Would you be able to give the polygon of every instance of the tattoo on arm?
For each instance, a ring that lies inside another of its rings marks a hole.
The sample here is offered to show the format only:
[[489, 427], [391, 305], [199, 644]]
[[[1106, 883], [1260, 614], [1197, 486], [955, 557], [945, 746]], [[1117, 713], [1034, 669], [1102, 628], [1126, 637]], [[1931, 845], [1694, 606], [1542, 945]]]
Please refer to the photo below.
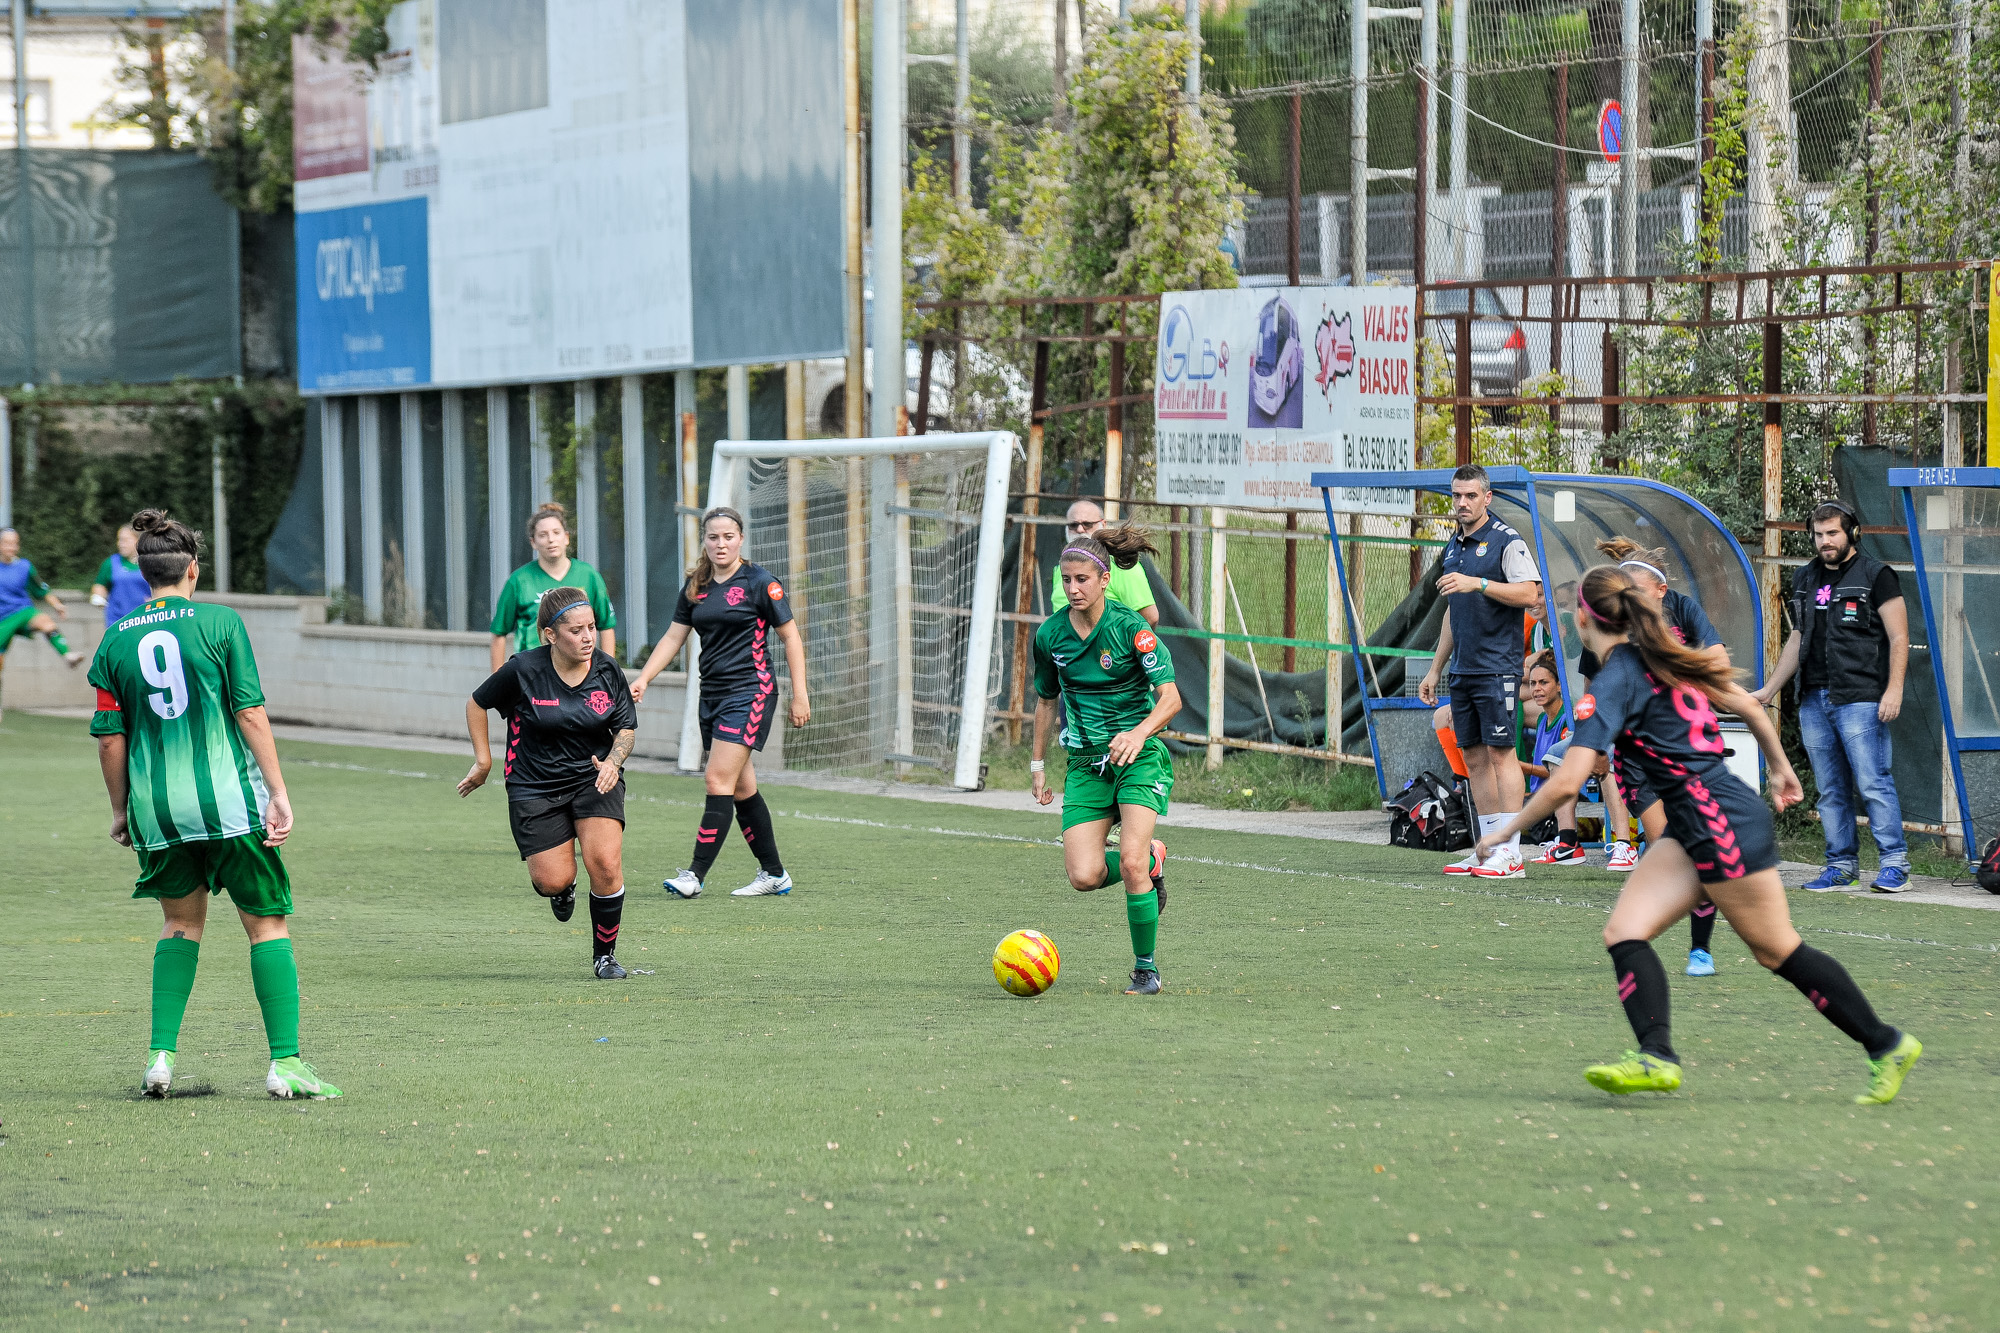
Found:
[[622, 767], [632, 751], [636, 738], [636, 730], [627, 728], [618, 733], [606, 761], [615, 766]]

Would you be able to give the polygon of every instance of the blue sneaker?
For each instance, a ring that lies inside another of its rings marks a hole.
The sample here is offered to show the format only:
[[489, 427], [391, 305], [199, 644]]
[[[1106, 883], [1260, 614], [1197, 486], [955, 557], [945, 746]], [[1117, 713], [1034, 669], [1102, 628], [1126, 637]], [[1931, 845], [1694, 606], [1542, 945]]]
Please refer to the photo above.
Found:
[[1851, 887], [1858, 883], [1858, 873], [1854, 870], [1827, 866], [1820, 875], [1800, 886], [1807, 891], [1818, 892], [1836, 891]]
[[1686, 975], [1693, 977], [1706, 977], [1715, 975], [1716, 971], [1711, 954], [1706, 949], [1690, 949], [1689, 959], [1686, 969]]
[[1910, 878], [1906, 868], [1899, 866], [1883, 867], [1872, 885], [1874, 891], [1884, 893], [1898, 893], [1907, 891], [1910, 886]]

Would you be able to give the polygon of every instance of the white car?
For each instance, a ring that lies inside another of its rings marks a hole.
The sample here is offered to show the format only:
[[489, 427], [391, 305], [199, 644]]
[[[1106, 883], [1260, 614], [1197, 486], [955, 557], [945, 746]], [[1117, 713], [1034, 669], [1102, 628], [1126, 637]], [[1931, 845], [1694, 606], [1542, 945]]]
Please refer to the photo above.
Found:
[[1251, 388], [1255, 405], [1267, 416], [1275, 416], [1303, 375], [1303, 347], [1295, 314], [1283, 298], [1274, 296], [1262, 309], [1259, 316], [1255, 356], [1251, 368]]

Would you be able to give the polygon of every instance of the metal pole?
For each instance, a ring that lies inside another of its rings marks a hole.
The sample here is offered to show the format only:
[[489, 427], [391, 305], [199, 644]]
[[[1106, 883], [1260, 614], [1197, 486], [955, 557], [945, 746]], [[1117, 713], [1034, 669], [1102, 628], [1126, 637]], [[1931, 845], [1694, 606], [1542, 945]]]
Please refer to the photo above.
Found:
[[[231, 574], [231, 551], [227, 496], [225, 483], [224, 438], [219, 428], [212, 441], [212, 526], [211, 547], [214, 559], [213, 586], [216, 592], [226, 594], [232, 591]], [[222, 402], [218, 397], [211, 402], [219, 417]]]
[[[1602, 395], [1615, 397], [1622, 394], [1619, 349], [1611, 329], [1607, 327], [1602, 330], [1601, 350], [1602, 356], [1600, 384]], [[1612, 453], [1612, 439], [1622, 431], [1621, 404], [1609, 403], [1602, 406], [1600, 468], [1606, 472], [1619, 471]]]
[[871, 168], [872, 184], [873, 398], [869, 433], [880, 438], [896, 434], [897, 409], [904, 405], [902, 203], [904, 185], [900, 149], [903, 125], [904, 38], [901, 0], [874, 0]]
[[[1351, 284], [1357, 288], [1365, 285], [1368, 268], [1368, 163], [1369, 159], [1367, 70], [1368, 66], [1368, 17], [1366, 0], [1352, 0], [1350, 7], [1350, 172], [1349, 245]], [[1219, 747], [1211, 747], [1212, 752], [1219, 753]]]
[[1567, 133], [1569, 100], [1567, 62], [1563, 59], [1556, 66], [1553, 111], [1553, 137], [1552, 238], [1550, 306], [1550, 371], [1558, 376], [1563, 373], [1563, 336], [1564, 290], [1562, 281], [1567, 271], [1568, 229]]
[[549, 385], [531, 386], [529, 397], [529, 439], [530, 457], [529, 502], [531, 512], [553, 498], [551, 477], [554, 469], [549, 433], [551, 406]]
[[11, 17], [14, 52], [14, 82], [16, 129], [16, 148], [20, 155], [20, 187], [24, 221], [20, 229], [24, 275], [23, 294], [23, 321], [26, 356], [26, 378], [30, 383], [39, 379], [37, 309], [35, 296], [36, 272], [33, 215], [34, 196], [29, 126], [28, 0], [12, 0]]
[[750, 439], [748, 367], [740, 364], [727, 366], [725, 373], [726, 401], [726, 436], [733, 441], [741, 441]]
[[406, 592], [405, 617], [409, 626], [422, 628], [427, 625], [428, 579], [421, 399], [415, 392], [399, 395], [399, 461], [401, 473], [402, 569]]
[[[1284, 543], [1283, 560], [1283, 585], [1284, 597], [1282, 635], [1288, 639], [1297, 637], [1297, 559], [1298, 543], [1288, 536]], [[1282, 670], [1288, 674], [1296, 672], [1296, 648], [1288, 644], [1281, 651]], [[1298, 530], [1298, 513], [1288, 510], [1285, 517], [1285, 530], [1289, 534]]]
[[329, 397], [320, 400], [321, 421], [324, 585], [330, 599], [346, 589], [346, 539], [344, 453], [342, 400]]
[[679, 425], [679, 449], [677, 470], [679, 504], [683, 512], [680, 519], [680, 566], [693, 564], [700, 541], [699, 520], [700, 495], [697, 382], [694, 370], [676, 371], [676, 406]]
[[[1439, 0], [1422, 0], [1419, 66], [1419, 94], [1425, 99], [1419, 118], [1423, 128], [1420, 150], [1423, 155], [1418, 177], [1421, 211], [1435, 209], [1437, 190], [1438, 141], [1438, 110], [1436, 93], [1439, 62]], [[1430, 234], [1427, 225], [1422, 233], [1427, 247], [1419, 261], [1418, 280], [1420, 286], [1428, 272], [1428, 242]]]
[[[1207, 738], [1205, 769], [1213, 772], [1222, 766], [1225, 751], [1221, 741], [1225, 734], [1226, 712], [1225, 674], [1225, 645], [1219, 636], [1208, 641], [1207, 678]], [[1227, 545], [1227, 511], [1212, 507], [1208, 513], [1212, 530], [1208, 595], [1209, 629], [1218, 636], [1227, 630], [1226, 609]]]
[[[360, 530], [363, 610], [367, 623], [380, 624], [384, 619], [384, 575], [383, 508], [381, 459], [380, 398], [371, 394], [358, 398], [358, 472], [361, 518]], [[218, 503], [220, 498], [218, 457]], [[219, 579], [216, 586], [219, 592], [223, 588]]]
[[[1649, 137], [1642, 123], [1639, 104], [1640, 16], [1639, 0], [1622, 0], [1621, 74], [1620, 95], [1624, 130], [1620, 164], [1622, 242], [1621, 247], [1621, 272], [1630, 275], [1638, 273], [1638, 215], [1640, 174], [1645, 150], [1640, 139]], [[1621, 313], [1630, 317], [1637, 288], [1629, 285], [1620, 288]]]
[[1302, 94], [1295, 88], [1290, 96], [1289, 143], [1289, 177], [1287, 247], [1287, 272], [1289, 285], [1296, 287], [1300, 284], [1301, 214], [1301, 142]]
[[13, 526], [12, 445], [12, 406], [6, 400], [0, 398], [0, 528]]
[[596, 383], [584, 379], [573, 386], [573, 413], [576, 442], [575, 533], [578, 559], [596, 569], [600, 564], [599, 539], [600, 534], [598, 437], [595, 429], [596, 403]]
[[1466, 195], [1469, 181], [1468, 141], [1469, 53], [1472, 0], [1454, 0], [1451, 40], [1452, 62], [1451, 156], [1449, 169], [1452, 277], [1460, 280], [1467, 276], [1466, 241], [1468, 228]]
[[[1037, 416], [1046, 403], [1049, 343], [1036, 342], [1032, 374], [1030, 412], [1023, 487], [1022, 515], [1030, 520], [1039, 516], [1039, 496], [1044, 440], [1044, 424]], [[1021, 736], [1021, 714], [1025, 706], [1031, 627], [1021, 621], [1015, 624], [1009, 696], [1008, 744], [1019, 744]], [[1021, 524], [1017, 556], [1017, 586], [1016, 613], [1022, 615], [1033, 613], [1039, 576], [1038, 527], [1031, 522]]]
[[[859, 0], [842, 0], [842, 23], [845, 133], [843, 175], [843, 200], [845, 217], [846, 351], [843, 434], [850, 439], [866, 435], [866, 354], [863, 184], [863, 155], [861, 145], [861, 119], [859, 38]], [[681, 402], [682, 413], [693, 411], [690, 398]], [[683, 553], [691, 561], [691, 545]]]
[[[1971, 159], [1971, 137], [1967, 132], [1971, 46], [1971, 6], [1968, 0], [1952, 0], [1953, 24], [1950, 51], [1952, 83], [1949, 111], [1955, 150], [1952, 184], [1956, 217], [1963, 219], [1969, 190]], [[1963, 417], [1956, 404], [1943, 404], [1942, 463], [1949, 468], [1966, 464]], [[1942, 388], [1949, 393], [1963, 390], [1965, 334], [1948, 330], [1944, 350]], [[1965, 235], [1965, 223], [1961, 220], [1953, 227], [1949, 240], [1949, 258], [1958, 258]]]
[[[11, 17], [14, 54], [14, 94], [16, 122], [16, 149], [25, 153], [30, 146], [28, 118], [29, 88], [27, 57], [27, 23], [28, 7], [27, 0], [11, 0]], [[25, 194], [26, 184], [23, 180], [23, 189]]]
[[487, 452], [488, 560], [488, 605], [478, 609], [480, 616], [489, 616], [512, 567], [511, 454], [508, 391], [503, 387], [488, 387], [485, 392], [487, 415], [486, 448]]
[[[1457, 315], [1455, 321], [1455, 370], [1454, 395], [1461, 399], [1469, 399], [1472, 392], [1471, 347], [1472, 317], [1469, 307]], [[1456, 466], [1467, 466], [1473, 464], [1472, 408], [1469, 402], [1460, 402], [1454, 409], [1454, 427]]]
[[[1863, 142], [1868, 145], [1865, 167], [1866, 208], [1867, 220], [1864, 247], [1864, 264], [1875, 264], [1879, 243], [1879, 220], [1880, 198], [1875, 172], [1872, 117], [1880, 111], [1882, 80], [1882, 21], [1878, 18], [1870, 20], [1869, 73], [1869, 94], [1868, 111], [1872, 121]], [[1863, 392], [1873, 394], [1876, 386], [1875, 362], [1876, 334], [1873, 320], [1863, 320], [1864, 361]], [[1863, 445], [1873, 447], [1877, 442], [1878, 427], [1877, 404], [1870, 402], [1863, 405]]]
[[[1115, 522], [1122, 517], [1124, 442], [1124, 406], [1115, 402], [1107, 408], [1107, 428], [1105, 458], [1105, 516]], [[1112, 342], [1109, 352], [1110, 397], [1116, 399], [1124, 393], [1126, 343]]]
[[956, 0], [955, 76], [953, 148], [954, 194], [960, 203], [969, 203], [971, 198], [970, 141], [969, 105], [970, 95], [970, 40], [968, 0]]
[[457, 632], [469, 628], [469, 565], [463, 396], [459, 390], [444, 390], [441, 396], [443, 464], [442, 468], [445, 535], [446, 628]]
[[626, 606], [620, 610], [617, 641], [625, 659], [633, 660], [649, 648], [651, 640], [648, 631], [648, 577], [647, 454], [643, 415], [643, 380], [638, 376], [621, 377], [622, 472], [624, 512], [624, 560], [623, 581]]
[[[1414, 177], [1416, 204], [1413, 220], [1413, 278], [1417, 293], [1415, 338], [1420, 343], [1426, 331], [1424, 321], [1424, 290], [1428, 277], [1430, 211], [1433, 205], [1434, 145], [1430, 135], [1418, 135], [1416, 146], [1417, 159]], [[1432, 73], [1420, 68], [1417, 74], [1418, 121], [1434, 123], [1435, 101], [1433, 94]], [[1435, 15], [1427, 0], [1426, 12]]]
[[1752, 14], [1761, 12], [1760, 32], [1749, 61], [1745, 115], [1746, 163], [1745, 191], [1749, 210], [1749, 266], [1752, 271], [1772, 268], [1772, 253], [1780, 226], [1777, 210], [1778, 178], [1785, 173], [1782, 164], [1775, 162], [1771, 140], [1774, 134], [1783, 135], [1790, 114], [1787, 4], [1782, 0], [1756, 0]]
[[1192, 108], [1198, 112], [1201, 92], [1201, 15], [1200, 0], [1185, 0], [1185, 27], [1190, 39], [1190, 43], [1186, 66], [1185, 93]]

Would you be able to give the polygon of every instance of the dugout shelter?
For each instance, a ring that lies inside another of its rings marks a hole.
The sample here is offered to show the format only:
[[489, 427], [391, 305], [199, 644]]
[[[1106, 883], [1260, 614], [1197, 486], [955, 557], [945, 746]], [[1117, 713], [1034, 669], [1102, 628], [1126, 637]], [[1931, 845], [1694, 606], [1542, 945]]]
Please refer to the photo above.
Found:
[[1993, 794], [2000, 789], [2000, 664], [2000, 467], [1889, 468], [1888, 485], [1900, 493], [1923, 614], [1924, 642], [1912, 647], [1929, 657], [1943, 722], [1942, 743], [1966, 857], [1976, 861], [1981, 847], [1976, 824], [1985, 821], [1989, 838], [1995, 814]]
[[[1594, 547], [1598, 540], [1621, 534], [1648, 548], [1664, 548], [1669, 584], [1698, 601], [1729, 648], [1732, 661], [1762, 685], [1764, 618], [1754, 570], [1739, 543], [1714, 513], [1690, 495], [1664, 483], [1634, 476], [1539, 473], [1511, 464], [1487, 469], [1493, 492], [1492, 514], [1526, 537], [1544, 576], [1544, 615], [1557, 656], [1565, 703], [1573, 705], [1576, 667], [1583, 646], [1575, 628], [1577, 584], [1585, 570], [1606, 560]], [[1398, 751], [1414, 749], [1408, 742], [1428, 736], [1427, 706], [1414, 696], [1387, 696], [1376, 686], [1360, 612], [1351, 595], [1345, 598], [1347, 636], [1383, 800], [1423, 767]], [[1339, 533], [1343, 492], [1396, 490], [1449, 494], [1453, 469], [1313, 473], [1312, 485], [1320, 490], [1332, 533]], [[1756, 745], [1743, 728], [1732, 740], [1732, 766], [1756, 788], [1759, 778]], [[1341, 585], [1349, 586], [1341, 543], [1332, 544]]]

